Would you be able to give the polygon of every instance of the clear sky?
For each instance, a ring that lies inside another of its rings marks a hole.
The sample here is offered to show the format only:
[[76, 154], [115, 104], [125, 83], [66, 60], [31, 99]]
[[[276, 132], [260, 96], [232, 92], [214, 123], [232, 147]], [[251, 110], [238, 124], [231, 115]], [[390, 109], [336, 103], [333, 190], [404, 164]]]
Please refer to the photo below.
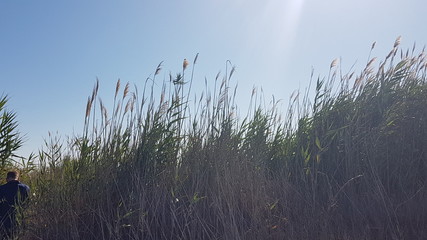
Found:
[[276, 99], [283, 99], [285, 108], [289, 97], [294, 90], [307, 88], [310, 79], [311, 69], [315, 69], [315, 76], [326, 74], [333, 59], [342, 57], [341, 69], [345, 72], [355, 63], [355, 70], [361, 70], [367, 60], [371, 44], [376, 40], [377, 46], [372, 55], [382, 58], [390, 51], [396, 38], [401, 35], [403, 48], [410, 48], [416, 41], [419, 51], [427, 42], [426, 17], [427, 1], [423, 0], [228, 0], [129, 0], [125, 1], [99, 0], [74, 0], [70, 1], [48, 0], [0, 0], [0, 94], [6, 94], [10, 97], [9, 108], [17, 113], [20, 132], [25, 135], [26, 142], [20, 153], [26, 156], [31, 152], [36, 152], [50, 132], [63, 136], [81, 133], [87, 99], [98, 76], [100, 83], [100, 92], [105, 102], [111, 101], [117, 79], [141, 86], [146, 77], [153, 73], [159, 62], [164, 61], [162, 76], [178, 72], [182, 67], [183, 58], [191, 60], [200, 52], [195, 78], [196, 91], [202, 92], [204, 78], [213, 81], [218, 71], [224, 72], [226, 59], [237, 66], [233, 81], [238, 84], [238, 102], [245, 110], [253, 87], [262, 88], [267, 99], [274, 95]]

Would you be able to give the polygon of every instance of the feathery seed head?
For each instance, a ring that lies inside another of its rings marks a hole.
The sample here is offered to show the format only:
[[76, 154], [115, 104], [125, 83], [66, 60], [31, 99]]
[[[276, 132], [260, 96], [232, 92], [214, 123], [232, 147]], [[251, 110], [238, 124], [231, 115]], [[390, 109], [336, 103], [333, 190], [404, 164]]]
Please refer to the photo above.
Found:
[[159, 73], [161, 70], [161, 66], [163, 62], [164, 61], [160, 62], [156, 69], [155, 74], [155, 75], [159, 74]]
[[125, 87], [124, 90], [123, 94], [123, 98], [125, 98], [127, 95], [129, 91], [129, 82], [128, 82]]
[[372, 58], [369, 62], [368, 61], [367, 68], [369, 67], [376, 61], [377, 57]]
[[335, 67], [338, 63], [338, 58], [335, 59], [331, 62], [330, 67], [331, 68]]
[[89, 97], [87, 102], [86, 113], [86, 117], [89, 117], [91, 109], [92, 103], [93, 102], [91, 98]]
[[116, 84], [115, 98], [116, 96], [117, 98], [118, 91], [119, 93], [120, 85], [120, 80], [119, 78]]
[[394, 48], [400, 45], [401, 41], [401, 36], [398, 36], [396, 40], [395, 39]]
[[183, 64], [183, 70], [185, 70], [189, 64], [188, 60], [186, 59], [184, 59]]

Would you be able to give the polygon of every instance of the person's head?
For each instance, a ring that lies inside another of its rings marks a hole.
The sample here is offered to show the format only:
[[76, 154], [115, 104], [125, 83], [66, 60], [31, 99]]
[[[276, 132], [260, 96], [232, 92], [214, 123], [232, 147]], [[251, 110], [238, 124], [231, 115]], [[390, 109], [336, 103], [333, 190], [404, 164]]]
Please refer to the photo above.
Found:
[[19, 173], [16, 171], [9, 171], [7, 174], [6, 180], [7, 182], [15, 180], [18, 180], [19, 178]]

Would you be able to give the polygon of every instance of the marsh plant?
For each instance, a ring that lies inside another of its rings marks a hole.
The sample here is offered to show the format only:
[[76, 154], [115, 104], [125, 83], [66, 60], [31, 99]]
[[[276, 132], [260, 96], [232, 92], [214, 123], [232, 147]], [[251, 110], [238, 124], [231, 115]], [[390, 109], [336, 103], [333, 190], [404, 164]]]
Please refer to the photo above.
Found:
[[[162, 82], [155, 78], [161, 73], [161, 63], [139, 89], [118, 81], [111, 110], [98, 97], [99, 85], [97, 81], [87, 103], [84, 133], [65, 142], [53, 136], [39, 155], [39, 166], [32, 175], [31, 182], [34, 195], [26, 216], [26, 231], [22, 238], [35, 239], [427, 239], [427, 188], [427, 112], [426, 57], [423, 49], [418, 55], [415, 50], [401, 51], [398, 38], [389, 55], [377, 64], [372, 58], [360, 73], [342, 74], [338, 61], [331, 62], [329, 76], [312, 80], [315, 95], [295, 93], [290, 99], [288, 109], [282, 111], [274, 101], [268, 108], [258, 102], [259, 97], [254, 91], [248, 116], [239, 116], [235, 100], [236, 90], [230, 81], [235, 69], [228, 61], [225, 73], [216, 77], [213, 89], [208, 88], [195, 97], [191, 88], [197, 57], [191, 62], [185, 60], [181, 72]], [[162, 90], [159, 96], [155, 96], [155, 85], [160, 85]]]
[[18, 124], [16, 120], [16, 113], [6, 108], [7, 107], [8, 97], [6, 96], [1, 96], [0, 99], [0, 169], [4, 169], [9, 166], [13, 165], [13, 158], [18, 156], [14, 153], [21, 147], [23, 139], [18, 130]]

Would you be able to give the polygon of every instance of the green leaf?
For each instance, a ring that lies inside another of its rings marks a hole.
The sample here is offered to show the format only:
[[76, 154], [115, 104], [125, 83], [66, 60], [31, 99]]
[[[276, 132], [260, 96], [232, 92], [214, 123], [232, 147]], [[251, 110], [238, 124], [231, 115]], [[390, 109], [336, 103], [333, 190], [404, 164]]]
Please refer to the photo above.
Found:
[[315, 142], [315, 143], [319, 150], [322, 150], [323, 148], [322, 149], [320, 141], [318, 137], [316, 137]]

